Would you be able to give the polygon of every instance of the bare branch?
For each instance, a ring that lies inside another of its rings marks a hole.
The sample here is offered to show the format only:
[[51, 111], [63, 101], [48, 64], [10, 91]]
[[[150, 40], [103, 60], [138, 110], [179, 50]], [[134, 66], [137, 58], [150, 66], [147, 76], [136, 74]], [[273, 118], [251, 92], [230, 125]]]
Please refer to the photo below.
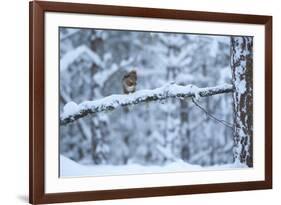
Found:
[[196, 106], [200, 109], [210, 118], [214, 120], [219, 123], [221, 123], [223, 125], [232, 129], [234, 129], [234, 125], [233, 125], [230, 123], [224, 120], [219, 119], [210, 113], [198, 103], [193, 99], [192, 100], [192, 101], [195, 105]]
[[101, 99], [93, 101], [87, 101], [82, 103], [78, 105], [73, 102], [71, 102], [65, 105], [62, 113], [60, 119], [60, 125], [65, 125], [85, 116], [105, 111], [111, 111], [117, 108], [122, 107], [139, 104], [144, 102], [159, 101], [164, 100], [170, 98], [175, 98], [182, 99], [188, 97], [196, 97], [194, 98], [205, 97], [225, 93], [229, 93], [234, 91], [233, 86], [229, 84], [222, 85], [213, 87], [199, 88], [193, 85], [188, 85], [184, 86], [171, 83], [158, 88], [151, 90], [140, 90], [136, 92], [131, 94], [115, 95], [111, 95]]

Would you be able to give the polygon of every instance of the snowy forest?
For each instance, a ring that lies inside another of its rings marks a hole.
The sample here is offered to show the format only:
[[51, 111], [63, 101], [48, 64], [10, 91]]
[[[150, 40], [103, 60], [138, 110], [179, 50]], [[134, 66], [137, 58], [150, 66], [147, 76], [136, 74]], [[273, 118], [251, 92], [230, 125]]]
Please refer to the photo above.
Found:
[[[59, 147], [60, 157], [60, 176], [81, 176], [86, 175], [93, 176], [123, 174], [135, 174], [178, 171], [188, 171], [208, 169], [248, 168], [253, 166], [252, 143], [252, 37], [234, 37], [228, 36], [173, 33], [73, 28], [59, 27], [59, 49], [60, 63], [59, 67], [60, 85], [59, 105], [60, 113]], [[124, 77], [134, 70], [137, 78], [134, 92], [124, 93]]]

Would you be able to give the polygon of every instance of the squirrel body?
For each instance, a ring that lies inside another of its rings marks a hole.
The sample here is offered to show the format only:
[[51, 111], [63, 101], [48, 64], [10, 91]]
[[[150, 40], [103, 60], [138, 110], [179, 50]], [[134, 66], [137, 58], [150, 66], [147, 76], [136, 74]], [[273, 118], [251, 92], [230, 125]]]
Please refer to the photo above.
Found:
[[135, 92], [137, 83], [137, 75], [136, 70], [133, 70], [131, 71], [125, 75], [124, 76], [122, 80], [123, 91], [126, 95], [127, 94]]

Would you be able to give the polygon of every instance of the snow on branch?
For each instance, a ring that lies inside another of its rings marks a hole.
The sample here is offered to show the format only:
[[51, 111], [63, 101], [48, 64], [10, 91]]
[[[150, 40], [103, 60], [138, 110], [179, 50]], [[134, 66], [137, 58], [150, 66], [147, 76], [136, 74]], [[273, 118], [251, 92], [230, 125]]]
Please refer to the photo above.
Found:
[[60, 61], [60, 70], [62, 70], [62, 71], [68, 68], [70, 64], [71, 64], [81, 55], [88, 55], [92, 60], [94, 62], [98, 65], [101, 66], [103, 66], [103, 63], [99, 56], [91, 50], [91, 49], [84, 45], [82, 45], [70, 51], [63, 56]]
[[100, 112], [113, 110], [119, 107], [122, 107], [139, 104], [145, 102], [155, 101], [159, 101], [164, 100], [170, 98], [177, 98], [182, 99], [188, 97], [193, 97], [198, 100], [201, 97], [206, 97], [219, 94], [225, 93], [229, 93], [234, 91], [233, 86], [229, 84], [222, 85], [213, 87], [199, 88], [194, 85], [188, 85], [184, 86], [175, 84], [174, 83], [170, 83], [156, 89], [148, 90], [140, 90], [130, 94], [126, 94], [112, 95], [97, 100], [91, 101], [85, 101], [78, 105], [74, 102], [70, 102], [65, 105], [63, 109], [63, 112], [60, 117], [60, 125], [65, 125], [69, 123], [73, 122], [81, 118], [90, 114], [94, 114]]

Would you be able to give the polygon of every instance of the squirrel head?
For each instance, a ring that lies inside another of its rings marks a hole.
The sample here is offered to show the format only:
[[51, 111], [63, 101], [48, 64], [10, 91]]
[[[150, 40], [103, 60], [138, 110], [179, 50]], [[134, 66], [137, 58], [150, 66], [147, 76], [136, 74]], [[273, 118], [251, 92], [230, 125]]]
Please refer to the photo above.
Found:
[[132, 70], [124, 75], [124, 78], [135, 78], [136, 80], [137, 76], [137, 73], [135, 69]]

